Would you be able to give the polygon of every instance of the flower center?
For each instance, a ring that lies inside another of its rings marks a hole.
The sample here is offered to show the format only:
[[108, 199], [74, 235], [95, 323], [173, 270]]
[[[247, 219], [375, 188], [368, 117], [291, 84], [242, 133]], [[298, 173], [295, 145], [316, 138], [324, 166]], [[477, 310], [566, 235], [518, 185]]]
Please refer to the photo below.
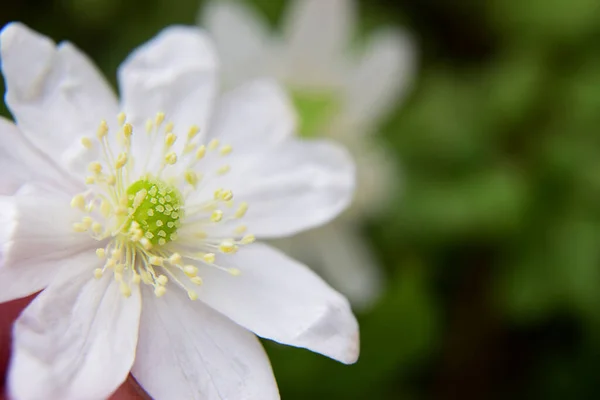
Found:
[[134, 127], [126, 121], [126, 116], [122, 113], [117, 116], [119, 128], [115, 135], [109, 135], [108, 122], [102, 121], [96, 133], [97, 142], [89, 137], [82, 137], [81, 143], [85, 149], [102, 155], [101, 161], [92, 161], [88, 166], [89, 175], [84, 179], [88, 190], [73, 197], [71, 205], [84, 214], [81, 220], [73, 225], [75, 232], [88, 232], [100, 245], [95, 252], [105, 265], [94, 270], [94, 276], [98, 279], [111, 272], [125, 297], [131, 296], [131, 286], [143, 283], [152, 287], [157, 298], [165, 294], [167, 283], [172, 282], [187, 292], [192, 301], [199, 297], [191, 285], [202, 285], [201, 271], [203, 267], [212, 267], [235, 276], [241, 271], [220, 265], [220, 258], [237, 252], [240, 246], [254, 242], [254, 236], [246, 233], [246, 225], [234, 225], [235, 221], [243, 218], [248, 208], [247, 202], [237, 202], [231, 190], [220, 188], [209, 192], [204, 185], [205, 181], [213, 185], [218, 178], [229, 173], [231, 165], [222, 163], [221, 159], [229, 156], [233, 149], [228, 145], [222, 145], [215, 138], [206, 145], [199, 143], [199, 127], [190, 126], [183, 141], [178, 141], [173, 122], [164, 123], [165, 115], [159, 112], [154, 119], [149, 119], [145, 125], [145, 131], [139, 139], [146, 143], [137, 153], [134, 145]]
[[149, 240], [152, 245], [163, 245], [177, 239], [176, 233], [180, 225], [180, 221], [182, 214], [183, 197], [177, 188], [158, 179], [154, 179], [147, 177], [135, 182], [128, 187], [126, 192], [128, 197], [128, 208], [131, 212], [129, 222], [125, 227], [128, 232], [131, 228], [131, 224], [136, 223], [144, 236]]
[[292, 100], [297, 112], [300, 117], [299, 132], [302, 137], [309, 138], [313, 138], [322, 135], [322, 131], [328, 127], [341, 107], [339, 96], [333, 91], [297, 91], [292, 90], [291, 95]]

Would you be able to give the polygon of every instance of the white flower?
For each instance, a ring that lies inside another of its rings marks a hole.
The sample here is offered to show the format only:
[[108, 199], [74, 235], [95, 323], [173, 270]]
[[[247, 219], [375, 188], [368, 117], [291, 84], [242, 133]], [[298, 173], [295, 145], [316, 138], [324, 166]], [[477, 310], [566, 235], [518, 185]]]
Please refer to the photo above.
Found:
[[358, 306], [367, 306], [375, 300], [381, 285], [380, 273], [370, 252], [358, 233], [360, 220], [378, 212], [395, 189], [397, 179], [390, 156], [373, 138], [376, 124], [406, 92], [413, 77], [415, 62], [413, 43], [406, 34], [392, 29], [380, 29], [368, 39], [365, 49], [359, 54], [350, 51], [355, 25], [355, 2], [351, 0], [295, 0], [284, 17], [281, 35], [272, 35], [268, 26], [259, 15], [238, 1], [213, 0], [202, 12], [198, 20], [213, 36], [222, 60], [226, 85], [235, 85], [257, 77], [274, 77], [284, 84], [291, 94], [301, 118], [301, 135], [306, 136], [325, 135], [339, 141], [351, 150], [357, 163], [357, 191], [352, 208], [332, 226], [302, 234], [290, 240], [278, 241], [279, 246], [320, 271]]
[[0, 118], [0, 302], [22, 297], [44, 289], [16, 321], [8, 385], [14, 399], [100, 399], [108, 397], [131, 373], [154, 399], [271, 399], [279, 397], [268, 359], [254, 335], [318, 352], [348, 364], [356, 361], [358, 354], [358, 327], [347, 301], [307, 268], [263, 244], [248, 245], [256, 238], [269, 238], [291, 234], [329, 221], [349, 203], [353, 186], [353, 166], [345, 152], [328, 142], [301, 143], [293, 138], [294, 117], [278, 87], [266, 81], [249, 83], [216, 100], [217, 61], [210, 42], [196, 28], [170, 27], [131, 54], [119, 70], [120, 104], [91, 62], [70, 43], [56, 44], [16, 22], [5, 27], [0, 36], [2, 70], [7, 84], [6, 102], [17, 124]]

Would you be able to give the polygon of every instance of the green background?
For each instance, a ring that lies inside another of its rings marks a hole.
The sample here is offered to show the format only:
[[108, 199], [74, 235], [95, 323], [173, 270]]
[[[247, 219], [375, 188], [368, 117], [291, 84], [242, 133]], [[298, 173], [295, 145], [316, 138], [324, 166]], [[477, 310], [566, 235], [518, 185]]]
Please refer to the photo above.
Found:
[[[384, 212], [364, 225], [364, 230], [389, 278], [382, 299], [371, 311], [361, 314], [362, 356], [357, 365], [345, 366], [310, 352], [266, 343], [283, 399], [534, 399], [597, 399], [600, 386], [600, 130], [600, 3], [596, 0], [365, 0], [360, 2], [360, 36], [384, 24], [410, 28], [418, 42], [420, 65], [413, 92], [381, 125], [378, 139], [396, 155], [405, 188]], [[171, 23], [193, 23], [200, 4], [195, 0], [18, 0], [4, 2], [0, 8], [0, 25], [16, 19], [57, 40], [69, 39], [90, 55], [113, 82], [117, 66], [131, 50]], [[285, 1], [254, 0], [256, 5], [276, 27]]]

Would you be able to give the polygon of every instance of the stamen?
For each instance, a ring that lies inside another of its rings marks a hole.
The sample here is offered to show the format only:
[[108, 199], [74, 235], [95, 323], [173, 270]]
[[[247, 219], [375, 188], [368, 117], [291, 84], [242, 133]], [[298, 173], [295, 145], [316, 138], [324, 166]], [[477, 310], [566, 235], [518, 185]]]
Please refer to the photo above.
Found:
[[158, 112], [155, 118], [155, 124], [157, 127], [161, 125], [165, 118], [165, 114], [162, 112]]
[[122, 112], [117, 115], [117, 119], [119, 124], [119, 126], [123, 126], [124, 123], [126, 119], [126, 117], [125, 113]]
[[229, 165], [225, 165], [217, 169], [217, 174], [222, 175], [223, 175], [229, 172], [230, 171], [230, 167]]
[[209, 264], [214, 264], [216, 257], [214, 253], [207, 253], [202, 257], [205, 262]]
[[172, 165], [176, 163], [177, 161], [177, 154], [174, 152], [169, 152], [165, 157], [165, 162], [170, 165]]
[[168, 133], [165, 138], [165, 145], [168, 149], [169, 148], [174, 144], [177, 139], [177, 137], [176, 135], [172, 133]]
[[93, 146], [93, 142], [87, 137], [82, 137], [81, 139], [81, 143], [83, 147], [87, 149], [91, 149]]
[[200, 160], [201, 159], [205, 156], [206, 152], [206, 147], [203, 145], [199, 147], [196, 152], [196, 159]]
[[81, 194], [77, 194], [79, 195], [74, 196], [72, 200], [71, 201], [71, 207], [81, 209], [79, 210], [84, 210], [85, 204], [85, 197]]
[[208, 150], [211, 151], [215, 150], [219, 145], [219, 140], [217, 139], [213, 139], [209, 142], [208, 146]]
[[[105, 120], [101, 121], [95, 133], [101, 145], [103, 158], [87, 165], [90, 175], [85, 178], [85, 183], [91, 186], [84, 192], [71, 198], [71, 206], [83, 213], [81, 220], [71, 225], [76, 232], [86, 232], [97, 241], [106, 241], [105, 246], [95, 249], [96, 256], [105, 263], [103, 267], [94, 269], [93, 276], [97, 279], [102, 278], [107, 270], [118, 283], [122, 296], [131, 297], [133, 285], [142, 283], [152, 286], [156, 297], [166, 294], [166, 285], [175, 285], [186, 291], [191, 300], [198, 300], [198, 294], [188, 286], [204, 284], [197, 265], [184, 264], [184, 260], [196, 261], [233, 275], [239, 274], [239, 270], [217, 265], [215, 252], [224, 256], [237, 252], [241, 246], [254, 242], [254, 236], [246, 233], [246, 227], [242, 225], [232, 229], [231, 238], [221, 235], [211, 236], [211, 225], [243, 217], [249, 207], [245, 202], [239, 203], [237, 209], [229, 210], [235, 205], [233, 191], [221, 188], [215, 191], [213, 197], [196, 202], [192, 193], [198, 188], [203, 176], [195, 165], [212, 151], [211, 156], [226, 156], [232, 153], [232, 145], [222, 145], [214, 138], [206, 146], [194, 141], [200, 130], [196, 125], [190, 126], [182, 146], [174, 146], [178, 139], [172, 122], [165, 123], [165, 113], [159, 112], [144, 124], [151, 144], [141, 171], [133, 170], [136, 163], [132, 149], [135, 138], [133, 125], [127, 122], [127, 116], [122, 112], [117, 115], [118, 130], [111, 133]], [[161, 175], [166, 167], [181, 161], [186, 163], [183, 172], [171, 171], [180, 175], [163, 179]], [[229, 164], [211, 171], [213, 180], [230, 171]], [[80, 140], [82, 146], [87, 149], [93, 148], [94, 142], [84, 135]], [[157, 153], [155, 146], [162, 146], [159, 163], [151, 162]], [[195, 200], [192, 204], [184, 204], [188, 197]], [[178, 232], [182, 224], [190, 228]], [[189, 246], [197, 247], [194, 253]], [[185, 276], [186, 282], [179, 281]]]
[[232, 151], [233, 150], [231, 145], [224, 145], [220, 150], [220, 155], [224, 156], [230, 154]]
[[200, 129], [198, 126], [194, 125], [192, 125], [189, 130], [188, 133], [188, 139], [192, 139], [199, 133]]
[[101, 140], [107, 135], [108, 131], [108, 126], [105, 120], [102, 120], [99, 127], [98, 128], [96, 134], [98, 139]]

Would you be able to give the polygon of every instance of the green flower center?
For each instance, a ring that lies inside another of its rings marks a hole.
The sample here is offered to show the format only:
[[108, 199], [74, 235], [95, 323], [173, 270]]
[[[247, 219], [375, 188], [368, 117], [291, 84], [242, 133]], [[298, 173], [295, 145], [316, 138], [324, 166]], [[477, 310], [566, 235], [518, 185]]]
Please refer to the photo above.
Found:
[[333, 91], [291, 91], [292, 100], [300, 118], [299, 132], [302, 137], [309, 138], [320, 136], [332, 121], [335, 114], [339, 111], [341, 104], [339, 97]]
[[126, 192], [128, 200], [129, 217], [130, 221], [126, 230], [129, 230], [132, 224], [136, 223], [143, 234], [153, 245], [163, 245], [177, 238], [177, 233], [183, 213], [181, 207], [183, 203], [183, 198], [178, 189], [158, 179], [149, 178], [145, 178], [135, 182], [128, 187]]

